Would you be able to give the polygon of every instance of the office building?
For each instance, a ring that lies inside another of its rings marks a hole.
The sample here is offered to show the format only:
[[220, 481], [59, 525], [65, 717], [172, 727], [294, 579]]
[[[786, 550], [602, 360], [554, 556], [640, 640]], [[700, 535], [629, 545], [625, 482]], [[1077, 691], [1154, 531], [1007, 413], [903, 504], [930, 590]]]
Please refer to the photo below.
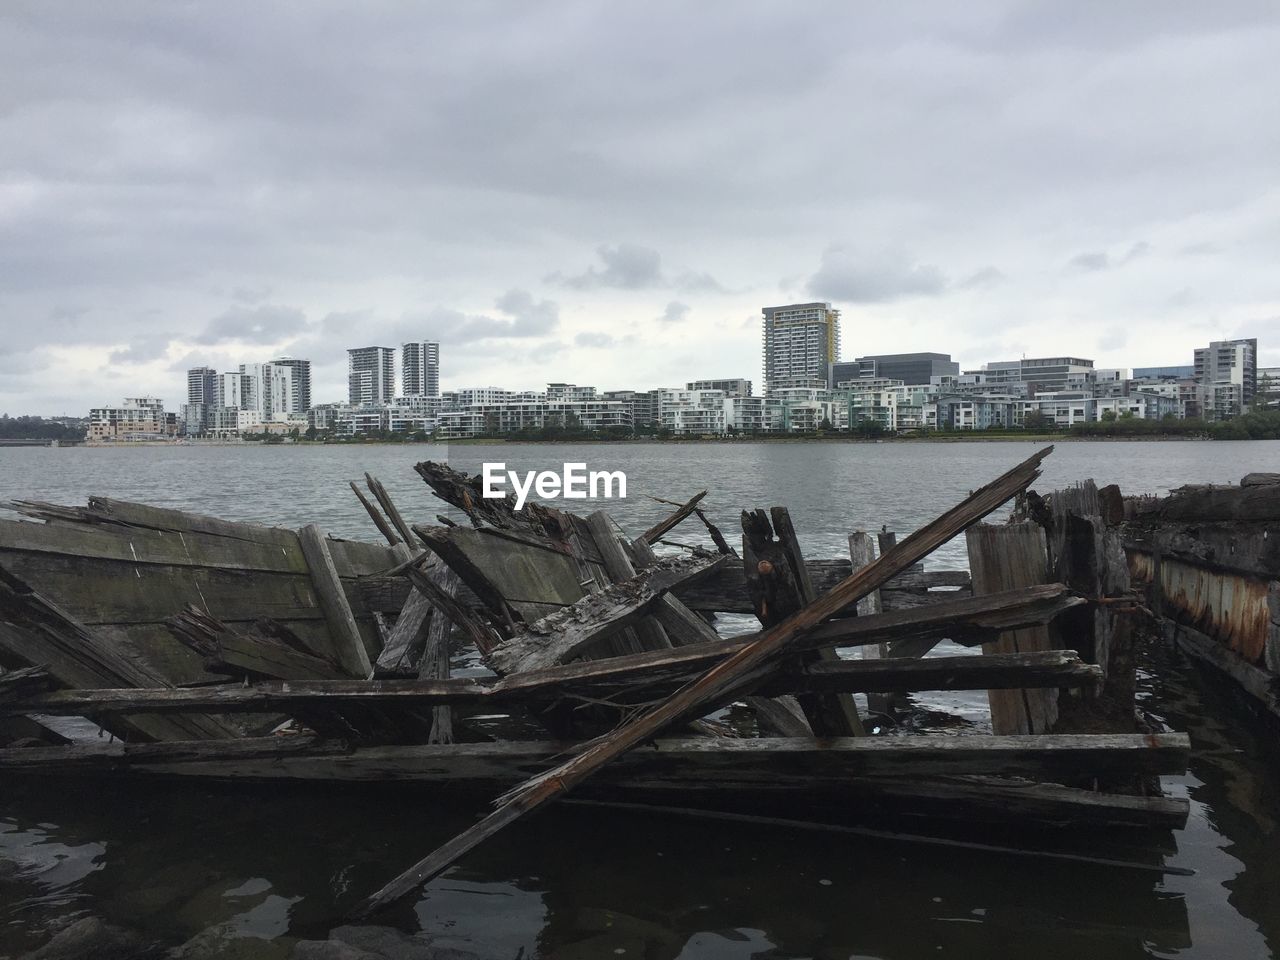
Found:
[[933, 377], [956, 376], [960, 374], [959, 364], [951, 360], [950, 354], [925, 352], [885, 355], [869, 355], [850, 361], [839, 361], [828, 364], [828, 385], [832, 388], [860, 379], [885, 380], [898, 380], [908, 385], [928, 385]]
[[401, 351], [401, 392], [403, 396], [418, 396], [439, 397], [439, 343], [431, 341], [415, 341], [402, 344]]
[[763, 308], [763, 371], [766, 396], [777, 389], [819, 387], [827, 387], [828, 365], [837, 360], [840, 344], [839, 311], [832, 308], [830, 303], [817, 302]]
[[390, 402], [395, 395], [394, 349], [389, 347], [371, 346], [369, 347], [348, 349], [349, 369], [349, 403], [354, 406], [372, 406]]

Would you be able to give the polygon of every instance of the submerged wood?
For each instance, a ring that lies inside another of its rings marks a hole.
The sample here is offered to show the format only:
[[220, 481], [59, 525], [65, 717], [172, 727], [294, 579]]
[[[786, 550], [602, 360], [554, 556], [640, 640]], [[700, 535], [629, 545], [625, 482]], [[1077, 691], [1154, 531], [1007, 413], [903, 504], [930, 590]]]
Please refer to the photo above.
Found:
[[[743, 681], [796, 643], [797, 639], [822, 622], [879, 587], [1029, 487], [1039, 473], [1039, 465], [1053, 449], [1048, 446], [916, 532], [819, 599], [768, 631], [654, 708], [629, 721], [554, 770], [533, 779], [502, 799], [495, 812], [398, 876], [359, 905], [354, 915], [366, 916], [439, 874], [460, 856], [520, 816], [573, 788], [610, 761], [624, 754], [672, 724], [697, 716], [709, 704], [732, 694]], [[870, 738], [855, 738], [853, 742], [875, 742]]]
[[664, 558], [631, 579], [596, 592], [526, 627], [488, 652], [486, 659], [495, 672], [513, 674], [561, 663], [648, 614], [663, 594], [674, 587], [709, 573], [725, 561], [722, 556]]

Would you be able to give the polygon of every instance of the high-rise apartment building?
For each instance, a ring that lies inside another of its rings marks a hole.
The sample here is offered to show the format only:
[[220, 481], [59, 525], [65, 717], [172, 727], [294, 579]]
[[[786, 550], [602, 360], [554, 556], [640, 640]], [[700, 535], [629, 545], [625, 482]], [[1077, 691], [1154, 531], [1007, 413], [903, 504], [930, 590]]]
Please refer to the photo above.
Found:
[[402, 344], [401, 351], [401, 367], [402, 373], [401, 392], [403, 396], [422, 396], [435, 397], [439, 396], [439, 343], [432, 341], [416, 341]]
[[824, 388], [827, 383], [828, 365], [838, 359], [840, 344], [839, 312], [826, 302], [816, 302], [763, 308], [763, 366], [765, 393], [788, 388]]
[[367, 406], [388, 403], [395, 397], [394, 349], [390, 347], [370, 346], [370, 347], [348, 349], [349, 365], [349, 401], [352, 405]]
[[291, 371], [290, 396], [287, 412], [291, 413], [304, 414], [311, 408], [311, 360], [282, 357], [270, 361], [271, 366], [287, 368]]
[[187, 374], [188, 386], [187, 403], [192, 404], [199, 404], [209, 406], [216, 405], [219, 401], [219, 382], [216, 370], [209, 367], [204, 366], [189, 369]]
[[1252, 407], [1257, 389], [1257, 339], [1252, 338], [1211, 342], [1207, 347], [1194, 349], [1194, 377], [1202, 393], [1202, 414], [1206, 419], [1217, 420], [1228, 419], [1248, 412]]

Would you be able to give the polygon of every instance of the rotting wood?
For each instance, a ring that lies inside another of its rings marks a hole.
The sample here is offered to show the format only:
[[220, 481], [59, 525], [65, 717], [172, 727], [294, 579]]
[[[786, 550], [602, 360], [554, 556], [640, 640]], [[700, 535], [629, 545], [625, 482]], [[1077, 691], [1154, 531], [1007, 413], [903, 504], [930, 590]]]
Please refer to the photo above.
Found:
[[488, 652], [486, 660], [491, 667], [501, 674], [512, 674], [560, 663], [648, 614], [662, 594], [675, 586], [711, 572], [725, 560], [720, 556], [665, 558], [631, 579], [585, 597], [574, 604], [529, 625]]
[[[443, 611], [436, 610], [430, 619], [418, 674], [419, 680], [447, 680], [450, 675], [450, 648], [449, 643], [452, 631], [452, 622]], [[432, 722], [428, 742], [434, 744], [453, 743], [453, 710], [447, 705], [438, 705], [432, 708]], [[459, 583], [458, 576], [441, 563], [426, 576], [438, 589], [441, 596], [455, 597]]]
[[[264, 712], [365, 705], [403, 708], [519, 702], [557, 691], [566, 695], [587, 696], [593, 687], [584, 677], [572, 682], [530, 673], [507, 679], [456, 679], [424, 677], [419, 680], [384, 680], [380, 681], [324, 680], [155, 689], [30, 691], [6, 695], [0, 706], [0, 714], [33, 713], [98, 715], [118, 711], [174, 713]], [[830, 691], [845, 692], [1006, 689], [1021, 687], [1095, 687], [1101, 680], [1100, 667], [1082, 662], [1073, 651], [1049, 651], [1040, 653], [891, 660], [820, 662], [784, 669], [763, 681], [763, 688], [776, 695], [789, 691]], [[675, 690], [688, 677], [655, 669], [650, 679], [640, 675], [632, 678], [648, 695]], [[611, 679], [606, 676], [594, 680], [607, 693]], [[812, 735], [808, 731], [785, 736]]]
[[[718, 527], [711, 521], [700, 507], [695, 507], [694, 514], [703, 524], [716, 547], [718, 551], [724, 554], [733, 554], [734, 552]], [[677, 502], [658, 497], [649, 497], [657, 502], [676, 507], [681, 507], [684, 505]]]
[[311, 572], [312, 582], [329, 626], [332, 648], [322, 652], [332, 656], [351, 676], [367, 678], [372, 675], [372, 665], [362, 637], [339, 578], [327, 541], [327, 536], [317, 524], [310, 524], [299, 530], [299, 540]]
[[[720, 638], [713, 627], [668, 592], [662, 596], [654, 610], [655, 617], [661, 621], [675, 646], [696, 645], [710, 646], [719, 644]], [[753, 696], [744, 697], [744, 701], [755, 714], [762, 731], [783, 736], [813, 736], [813, 730], [798, 701], [791, 695], [785, 694], [777, 697]]]
[[[405, 572], [415, 586], [435, 607], [437, 613], [441, 613], [465, 632], [480, 653], [485, 656], [491, 652], [499, 638], [478, 618], [455, 598], [456, 588], [452, 582], [436, 582], [418, 566], [410, 566]], [[452, 590], [446, 588], [452, 586]]]
[[[863, 531], [856, 531], [849, 535], [848, 544], [852, 570], [858, 570], [872, 563], [878, 554], [870, 534]], [[856, 606], [856, 615], [860, 617], [872, 616], [883, 612], [880, 590], [875, 590], [859, 601]], [[870, 712], [893, 718], [893, 699], [885, 694], [868, 694], [868, 708]], [[863, 660], [887, 659], [890, 654], [888, 643], [866, 645], [859, 650]], [[886, 540], [883, 546], [891, 548], [893, 542]]]
[[367, 472], [365, 474], [366, 484], [391, 522], [397, 532], [404, 542], [412, 547], [415, 543], [415, 539], [409, 525], [404, 519], [389, 493], [379, 479]]
[[379, 531], [391, 546], [403, 541], [392, 525], [365, 495], [354, 480], [349, 482], [351, 489]]
[[704, 490], [695, 495], [670, 515], [644, 532], [636, 539], [651, 544], [655, 543], [686, 519], [694, 512], [698, 504], [706, 495], [708, 491]]
[[[836, 588], [767, 632], [655, 707], [619, 726], [613, 733], [598, 740], [570, 760], [522, 785], [500, 801], [500, 805], [487, 817], [417, 863], [359, 904], [353, 915], [366, 917], [440, 873], [459, 857], [519, 817], [573, 788], [612, 760], [624, 754], [672, 724], [696, 716], [706, 705], [733, 693], [744, 675], [749, 676], [793, 645], [805, 632], [863, 597], [1029, 487], [1039, 473], [1039, 465], [1053, 448], [1048, 446], [905, 539], [871, 565], [850, 576]], [[875, 738], [854, 738], [854, 742], [876, 743]]]
[[[758, 619], [767, 628], [779, 623], [814, 600], [816, 596], [789, 512], [784, 507], [774, 506], [767, 515], [763, 510], [742, 513], [743, 567]], [[797, 701], [814, 733], [820, 736], [862, 736], [866, 733], [852, 697], [846, 694], [823, 695], [807, 692], [797, 696]], [[819, 648], [801, 653], [802, 662], [809, 663], [832, 661], [840, 659], [834, 649]]]
[[[622, 583], [636, 576], [637, 571], [613, 532], [610, 520], [604, 511], [596, 511], [586, 517], [586, 527], [602, 558], [605, 571], [612, 583]], [[633, 627], [641, 649], [652, 650], [672, 647], [672, 643], [662, 625], [650, 616], [639, 620]]]
[[[0, 648], [10, 657], [31, 666], [42, 665], [61, 683], [74, 687], [172, 687], [164, 677], [105, 642], [90, 628], [78, 622], [57, 605], [0, 566]], [[237, 736], [236, 732], [215, 718], [200, 715], [176, 718], [112, 716], [105, 725], [114, 733], [169, 740], [205, 737], [216, 739]]]
[[[1002, 525], [977, 524], [968, 529], [966, 539], [975, 594], [1023, 588], [1045, 583], [1047, 577], [1047, 560], [1044, 529], [1035, 523], [1024, 522]], [[1057, 695], [1052, 691], [1015, 690], [992, 690], [989, 694], [992, 728], [994, 734], [1041, 734], [1050, 730], [1057, 717]], [[983, 655], [1036, 652], [1051, 649], [1052, 643], [1045, 627], [1029, 627], [1003, 634], [996, 640], [983, 645]]]
[[[619, 780], [657, 779], [692, 790], [718, 791], [751, 785], [780, 793], [820, 783], [837, 784], [850, 778], [974, 775], [1026, 776], [1053, 780], [1132, 770], [1159, 775], [1184, 773], [1191, 751], [1186, 734], [1052, 735], [1025, 737], [926, 735], [888, 738], [662, 739], [630, 753], [613, 770]], [[419, 744], [354, 747], [349, 744], [298, 736], [148, 744], [104, 743], [58, 747], [0, 750], [0, 769], [10, 772], [36, 771], [65, 775], [135, 769], [208, 776], [243, 776], [267, 779], [376, 780], [393, 779], [508, 784], [544, 768], [573, 744], [557, 742], [498, 742], [440, 745]]]
[[337, 680], [348, 676], [339, 663], [321, 656], [310, 650], [283, 626], [262, 620], [245, 633], [237, 631], [193, 607], [170, 618], [167, 625], [176, 638], [201, 656], [210, 672], [261, 679], [265, 678], [289, 681]]

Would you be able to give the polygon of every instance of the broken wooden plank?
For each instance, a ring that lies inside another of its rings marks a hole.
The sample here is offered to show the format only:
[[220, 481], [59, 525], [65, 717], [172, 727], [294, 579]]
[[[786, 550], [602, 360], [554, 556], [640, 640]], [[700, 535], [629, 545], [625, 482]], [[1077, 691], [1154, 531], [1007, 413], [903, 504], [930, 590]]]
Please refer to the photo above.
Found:
[[680, 584], [711, 572], [725, 561], [721, 556], [665, 558], [631, 579], [585, 597], [574, 604], [539, 620], [494, 647], [486, 657], [488, 664], [498, 673], [511, 674], [561, 663], [649, 613], [663, 593]]
[[669, 516], [641, 534], [637, 539], [652, 544], [659, 540], [691, 515], [701, 500], [707, 495], [707, 491], [703, 490], [694, 496]]
[[[966, 536], [974, 589], [977, 594], [1023, 588], [1043, 584], [1047, 579], [1046, 537], [1043, 528], [1031, 521], [1013, 524], [991, 525], [981, 524], [970, 527]], [[1057, 717], [1057, 695], [1052, 691], [992, 690], [989, 694], [993, 734], [1040, 734], [1049, 731]], [[1004, 654], [1049, 650], [1053, 645], [1046, 627], [1030, 627], [1002, 634], [998, 639], [983, 645], [983, 653]]]
[[[455, 860], [517, 818], [572, 789], [603, 766], [647, 740], [670, 725], [697, 716], [706, 705], [735, 692], [741, 683], [753, 679], [761, 668], [793, 646], [801, 636], [923, 558], [1027, 488], [1039, 474], [1039, 464], [1053, 450], [1049, 446], [974, 493], [886, 553], [873, 564], [852, 575], [833, 590], [768, 631], [657, 706], [632, 719], [553, 770], [532, 779], [501, 799], [493, 813], [414, 865], [362, 902], [355, 910], [356, 916], [367, 916], [439, 874]], [[853, 742], [875, 742], [874, 738], [853, 738]]]
[[415, 543], [415, 539], [409, 525], [404, 519], [389, 493], [379, 479], [366, 471], [365, 476], [367, 486], [403, 541], [412, 547]]
[[391, 546], [403, 541], [394, 527], [362, 492], [355, 480], [348, 482], [351, 489], [379, 531]]
[[[603, 561], [604, 569], [610, 581], [616, 584], [627, 581], [636, 576], [636, 569], [615, 536], [608, 515], [603, 511], [595, 511], [586, 518], [585, 525]], [[646, 616], [633, 625], [639, 648], [647, 650], [669, 648], [672, 644], [661, 624], [652, 618]]]
[[[848, 542], [852, 570], [857, 570], [871, 564], [877, 556], [876, 546], [870, 535], [863, 531], [856, 531], [849, 535]], [[883, 612], [880, 590], [875, 590], [857, 602], [856, 611], [858, 617], [874, 616]], [[868, 694], [868, 711], [893, 718], [892, 698], [882, 694]], [[890, 646], [886, 643], [864, 645], [859, 651], [863, 660], [888, 659]], [[890, 542], [886, 540], [884, 545], [891, 546]]]
[[482, 655], [487, 656], [499, 640], [498, 636], [470, 610], [457, 601], [455, 597], [457, 586], [456, 578], [442, 578], [438, 581], [422, 570], [419, 565], [407, 567], [405, 572], [415, 586], [434, 606], [437, 614], [441, 614], [464, 631]]
[[339, 663], [316, 654], [283, 627], [270, 621], [261, 621], [242, 633], [193, 607], [170, 618], [167, 624], [175, 638], [202, 656], [208, 671], [226, 675], [294, 681], [336, 680], [348, 676]]
[[330, 656], [352, 676], [367, 678], [372, 674], [372, 665], [357, 623], [350, 607], [332, 558], [325, 534], [317, 524], [309, 524], [299, 531], [300, 543], [311, 572], [312, 582], [329, 626], [332, 648], [322, 652]]

